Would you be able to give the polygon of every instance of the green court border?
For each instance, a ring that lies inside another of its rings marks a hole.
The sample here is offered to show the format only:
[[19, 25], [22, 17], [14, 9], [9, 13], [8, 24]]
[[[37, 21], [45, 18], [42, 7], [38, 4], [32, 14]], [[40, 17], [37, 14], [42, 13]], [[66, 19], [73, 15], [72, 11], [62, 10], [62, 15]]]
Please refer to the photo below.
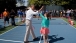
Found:
[[[68, 19], [63, 17], [62, 19], [66, 21], [67, 23], [68, 21]], [[76, 29], [76, 21], [72, 19], [74, 21], [74, 25], [73, 25]]]
[[[14, 26], [10, 25], [10, 26], [5, 27], [1, 29], [0, 30], [0, 34], [6, 33], [5, 32], [10, 30], [15, 27], [16, 27], [18, 26]], [[22, 22], [18, 22], [15, 24], [19, 25], [23, 23]]]

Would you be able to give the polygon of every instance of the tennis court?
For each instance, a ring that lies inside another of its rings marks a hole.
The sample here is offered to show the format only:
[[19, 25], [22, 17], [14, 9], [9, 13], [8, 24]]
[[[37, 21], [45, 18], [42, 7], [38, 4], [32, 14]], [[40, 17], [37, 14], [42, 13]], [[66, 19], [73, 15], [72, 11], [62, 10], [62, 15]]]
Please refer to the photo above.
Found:
[[[49, 28], [50, 32], [48, 36], [49, 38], [49, 43], [76, 43], [76, 28], [73, 27], [63, 20], [64, 19], [58, 18], [53, 18], [50, 20], [50, 24]], [[18, 26], [0, 35], [0, 43], [24, 43], [25, 29], [26, 31], [25, 27], [26, 29], [26, 25], [24, 24], [22, 24]], [[40, 33], [41, 23], [41, 19], [38, 20], [37, 18], [33, 18], [32, 22], [33, 21], [32, 23], [35, 29], [34, 28], [34, 32], [37, 38], [38, 36], [40, 39]], [[39, 38], [37, 41], [33, 41], [32, 38], [31, 34], [29, 38], [30, 43], [39, 43]], [[40, 42], [43, 43], [43, 40]], [[1, 21], [1, 20], [0, 19], [0, 21]], [[0, 22], [0, 24], [1, 24], [1, 23]]]

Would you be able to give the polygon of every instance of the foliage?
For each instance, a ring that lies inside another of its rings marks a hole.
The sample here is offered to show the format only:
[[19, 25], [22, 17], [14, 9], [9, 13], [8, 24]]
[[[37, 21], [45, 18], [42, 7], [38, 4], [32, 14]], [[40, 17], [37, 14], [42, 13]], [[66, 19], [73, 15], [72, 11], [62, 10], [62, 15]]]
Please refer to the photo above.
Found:
[[39, 5], [43, 5], [41, 4], [46, 5], [52, 4], [57, 5], [66, 5], [67, 4], [68, 5], [70, 3], [76, 1], [74, 0], [28, 0], [30, 6], [32, 4]]
[[50, 4], [50, 0], [28, 0], [30, 6], [32, 4], [41, 6], [42, 5], [49, 5]]
[[58, 5], [62, 5], [69, 4], [70, 1], [62, 0], [52, 0], [51, 3], [52, 4]]

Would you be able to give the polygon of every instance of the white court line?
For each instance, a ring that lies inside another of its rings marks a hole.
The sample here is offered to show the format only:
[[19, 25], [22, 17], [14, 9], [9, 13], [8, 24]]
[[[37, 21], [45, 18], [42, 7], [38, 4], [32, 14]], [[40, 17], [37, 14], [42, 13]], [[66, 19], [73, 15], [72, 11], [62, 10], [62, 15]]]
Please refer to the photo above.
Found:
[[[0, 39], [0, 41], [9, 42], [21, 43], [25, 43], [22, 41], [18, 41], [12, 40]], [[29, 42], [32, 43], [34, 42]]]
[[[22, 41], [18, 41], [10, 40], [0, 39], [0, 41], [3, 41], [14, 42], [25, 43]], [[20, 26], [17, 26], [1, 34], [0, 35], [0, 36], [16, 28]], [[22, 22], [21, 26], [23, 24]], [[32, 43], [34, 42], [29, 42]]]
[[[0, 36], [14, 29], [18, 27], [18, 26], [15, 27], [1, 34], [0, 35]], [[22, 25], [22, 24], [21, 23], [21, 25]]]
[[[16, 28], [20, 26], [17, 26], [1, 34], [0, 35], [0, 36]], [[22, 25], [22, 24], [21, 23], [21, 25]]]
[[16, 42], [23, 43], [23, 41], [16, 41], [12, 40], [0, 39], [0, 41], [11, 42]]
[[[21, 43], [25, 43], [22, 41], [18, 41], [12, 40], [0, 39], [0, 41], [10, 42]], [[29, 42], [32, 43], [34, 42]]]
[[65, 20], [61, 19], [62, 20], [67, 23], [72, 27], [75, 29], [76, 29], [75, 27], [71, 25], [67, 22]]
[[15, 27], [1, 34], [0, 35], [0, 36], [14, 29], [18, 27], [18, 26]]

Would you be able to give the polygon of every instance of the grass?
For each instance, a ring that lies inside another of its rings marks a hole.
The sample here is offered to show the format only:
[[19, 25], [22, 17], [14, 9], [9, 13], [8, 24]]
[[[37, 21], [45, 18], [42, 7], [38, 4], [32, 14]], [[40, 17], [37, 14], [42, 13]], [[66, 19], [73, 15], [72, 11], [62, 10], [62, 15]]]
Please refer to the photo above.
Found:
[[[74, 25], [73, 25], [76, 29], [76, 21], [72, 19], [74, 21]], [[68, 22], [68, 19], [66, 18], [61, 18], [64, 20], [67, 22]]]
[[[1, 34], [17, 26], [10, 26], [12, 25], [5, 27], [1, 29], [0, 30], [0, 34]], [[15, 23], [18, 25], [19, 25], [23, 22], [17, 22], [19, 23]]]

